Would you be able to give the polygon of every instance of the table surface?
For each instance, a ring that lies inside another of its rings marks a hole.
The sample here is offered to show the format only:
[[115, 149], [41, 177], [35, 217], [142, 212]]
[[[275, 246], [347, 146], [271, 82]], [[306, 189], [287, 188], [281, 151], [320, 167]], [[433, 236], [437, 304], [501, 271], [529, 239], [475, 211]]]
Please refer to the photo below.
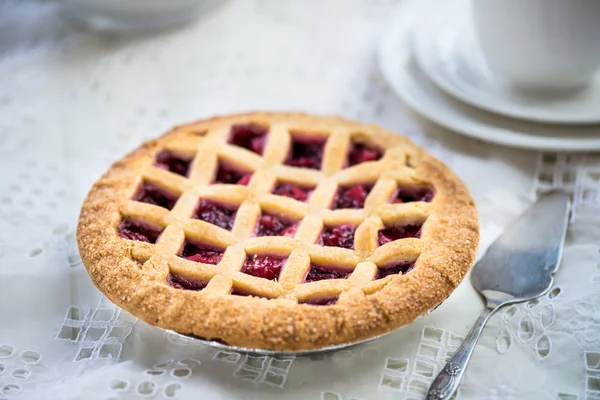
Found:
[[433, 377], [456, 348], [484, 305], [466, 280], [440, 308], [412, 324], [377, 341], [338, 352], [309, 357], [253, 357], [213, 349], [181, 339], [150, 326], [112, 305], [92, 284], [79, 258], [74, 237], [79, 208], [89, 187], [109, 165], [144, 140], [157, 136], [175, 124], [208, 116], [246, 110], [302, 110], [324, 114], [339, 114], [362, 121], [374, 122], [407, 135], [448, 164], [467, 183], [479, 207], [482, 236], [480, 255], [510, 221], [527, 208], [539, 192], [556, 186], [574, 193], [573, 215], [562, 265], [553, 290], [538, 300], [504, 309], [492, 318], [476, 350], [458, 399], [600, 399], [600, 156], [589, 155], [545, 154], [502, 148], [471, 140], [417, 121], [394, 96], [379, 75], [374, 52], [386, 20], [396, 0], [304, 2], [265, 0], [231, 1], [187, 27], [149, 37], [125, 37], [80, 31], [62, 21], [54, 4], [9, 0], [0, 4], [0, 290], [0, 399], [121, 399], [154, 398], [253, 399], [422, 399]]

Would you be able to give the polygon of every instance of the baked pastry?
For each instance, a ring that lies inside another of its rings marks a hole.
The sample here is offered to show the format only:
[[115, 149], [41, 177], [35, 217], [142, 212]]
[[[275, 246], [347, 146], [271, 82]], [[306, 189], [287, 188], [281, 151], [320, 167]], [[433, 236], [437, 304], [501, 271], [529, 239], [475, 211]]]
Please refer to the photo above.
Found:
[[113, 165], [91, 189], [82, 207], [77, 233], [80, 254], [94, 283], [110, 300], [152, 325], [245, 347], [286, 350], [305, 350], [362, 340], [408, 324], [443, 301], [458, 286], [474, 260], [479, 238], [476, 208], [464, 184], [444, 165], [405, 138], [378, 127], [335, 117], [322, 117], [296, 113], [251, 113], [214, 118], [178, 127], [158, 139], [146, 143]]

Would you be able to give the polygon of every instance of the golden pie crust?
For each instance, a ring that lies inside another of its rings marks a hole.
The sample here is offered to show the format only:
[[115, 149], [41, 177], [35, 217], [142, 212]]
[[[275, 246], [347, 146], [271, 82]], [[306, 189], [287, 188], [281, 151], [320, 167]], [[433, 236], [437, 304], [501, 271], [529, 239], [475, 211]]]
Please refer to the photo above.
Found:
[[[447, 167], [407, 139], [377, 126], [364, 124], [337, 117], [316, 116], [299, 113], [257, 113], [212, 118], [177, 127], [155, 140], [147, 142], [113, 165], [91, 189], [82, 207], [77, 232], [78, 246], [84, 263], [94, 283], [111, 301], [152, 325], [241, 347], [284, 350], [306, 350], [367, 339], [410, 323], [445, 300], [459, 284], [474, 261], [479, 239], [477, 210], [467, 188]], [[293, 136], [326, 139], [321, 170], [307, 169], [284, 165]], [[239, 205], [233, 229], [229, 231], [189, 217], [201, 198]], [[233, 125], [252, 123], [268, 127], [269, 131], [262, 156], [227, 142]], [[301, 221], [295, 236], [253, 237], [260, 209]], [[287, 259], [278, 280], [272, 281], [240, 272], [246, 255], [275, 255]], [[374, 184], [362, 209], [330, 210], [337, 187], [359, 183]], [[323, 225], [357, 224], [354, 249], [320, 246], [316, 241]], [[191, 240], [227, 249], [219, 265], [197, 263], [178, 256], [185, 240]], [[156, 244], [124, 239], [116, 233], [122, 218], [130, 218], [164, 229]], [[132, 200], [142, 182], [149, 182], [180, 196], [172, 210]], [[254, 173], [248, 186], [211, 184], [218, 162], [225, 162]], [[423, 223], [420, 238], [405, 238], [378, 246], [377, 234], [385, 225]], [[431, 202], [418, 201], [390, 205], [389, 200], [398, 186], [424, 185], [432, 187], [435, 194]], [[192, 160], [187, 178], [154, 166], [156, 155], [165, 149]], [[269, 193], [276, 180], [317, 186], [307, 203]], [[381, 159], [344, 168], [349, 146], [358, 142], [386, 151]], [[333, 279], [304, 283], [310, 262], [353, 271], [347, 279]], [[179, 289], [167, 283], [170, 272], [206, 282], [206, 288], [199, 291]], [[375, 279], [378, 269], [391, 263], [415, 262], [413, 269], [406, 273]], [[313, 305], [305, 302], [326, 297], [338, 298], [334, 305]], [[233, 288], [256, 296], [232, 295]]]

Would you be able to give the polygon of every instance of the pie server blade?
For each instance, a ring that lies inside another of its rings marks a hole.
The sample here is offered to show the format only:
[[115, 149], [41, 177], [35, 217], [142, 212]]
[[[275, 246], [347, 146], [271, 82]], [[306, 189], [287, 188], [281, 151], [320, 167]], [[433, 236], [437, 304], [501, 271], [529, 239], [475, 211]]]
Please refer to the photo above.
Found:
[[457, 390], [469, 360], [485, 324], [490, 316], [501, 307], [507, 304], [526, 301], [544, 295], [552, 286], [554, 273], [558, 268], [566, 235], [570, 206], [570, 196], [562, 192], [551, 192], [539, 198], [537, 202], [522, 215], [509, 225], [505, 232], [492, 244], [484, 256], [473, 268], [471, 274], [471, 284], [487, 301], [486, 307], [461, 345], [433, 382], [428, 393], [428, 400], [448, 400]]

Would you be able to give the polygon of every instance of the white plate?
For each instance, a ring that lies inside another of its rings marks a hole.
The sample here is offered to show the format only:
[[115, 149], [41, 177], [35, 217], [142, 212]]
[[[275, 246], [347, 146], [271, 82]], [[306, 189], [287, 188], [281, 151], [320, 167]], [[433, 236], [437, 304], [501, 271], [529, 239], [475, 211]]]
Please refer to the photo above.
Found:
[[441, 3], [428, 0], [405, 0], [395, 11], [383, 36], [378, 51], [379, 65], [386, 80], [401, 99], [417, 112], [440, 125], [467, 136], [502, 145], [529, 149], [553, 151], [589, 151], [600, 150], [600, 126], [557, 126], [510, 119], [473, 108], [448, 96], [434, 85], [416, 64], [412, 56], [410, 34], [413, 23], [420, 23], [426, 19], [430, 10]]
[[528, 94], [510, 89], [508, 85], [491, 72], [477, 43], [473, 31], [468, 4], [461, 0], [449, 0], [435, 10], [427, 22], [416, 25], [413, 34], [415, 39], [414, 54], [418, 64], [433, 82], [445, 91], [473, 106], [507, 116], [545, 123], [576, 124], [600, 123], [600, 81], [595, 81], [585, 90], [556, 97]]

